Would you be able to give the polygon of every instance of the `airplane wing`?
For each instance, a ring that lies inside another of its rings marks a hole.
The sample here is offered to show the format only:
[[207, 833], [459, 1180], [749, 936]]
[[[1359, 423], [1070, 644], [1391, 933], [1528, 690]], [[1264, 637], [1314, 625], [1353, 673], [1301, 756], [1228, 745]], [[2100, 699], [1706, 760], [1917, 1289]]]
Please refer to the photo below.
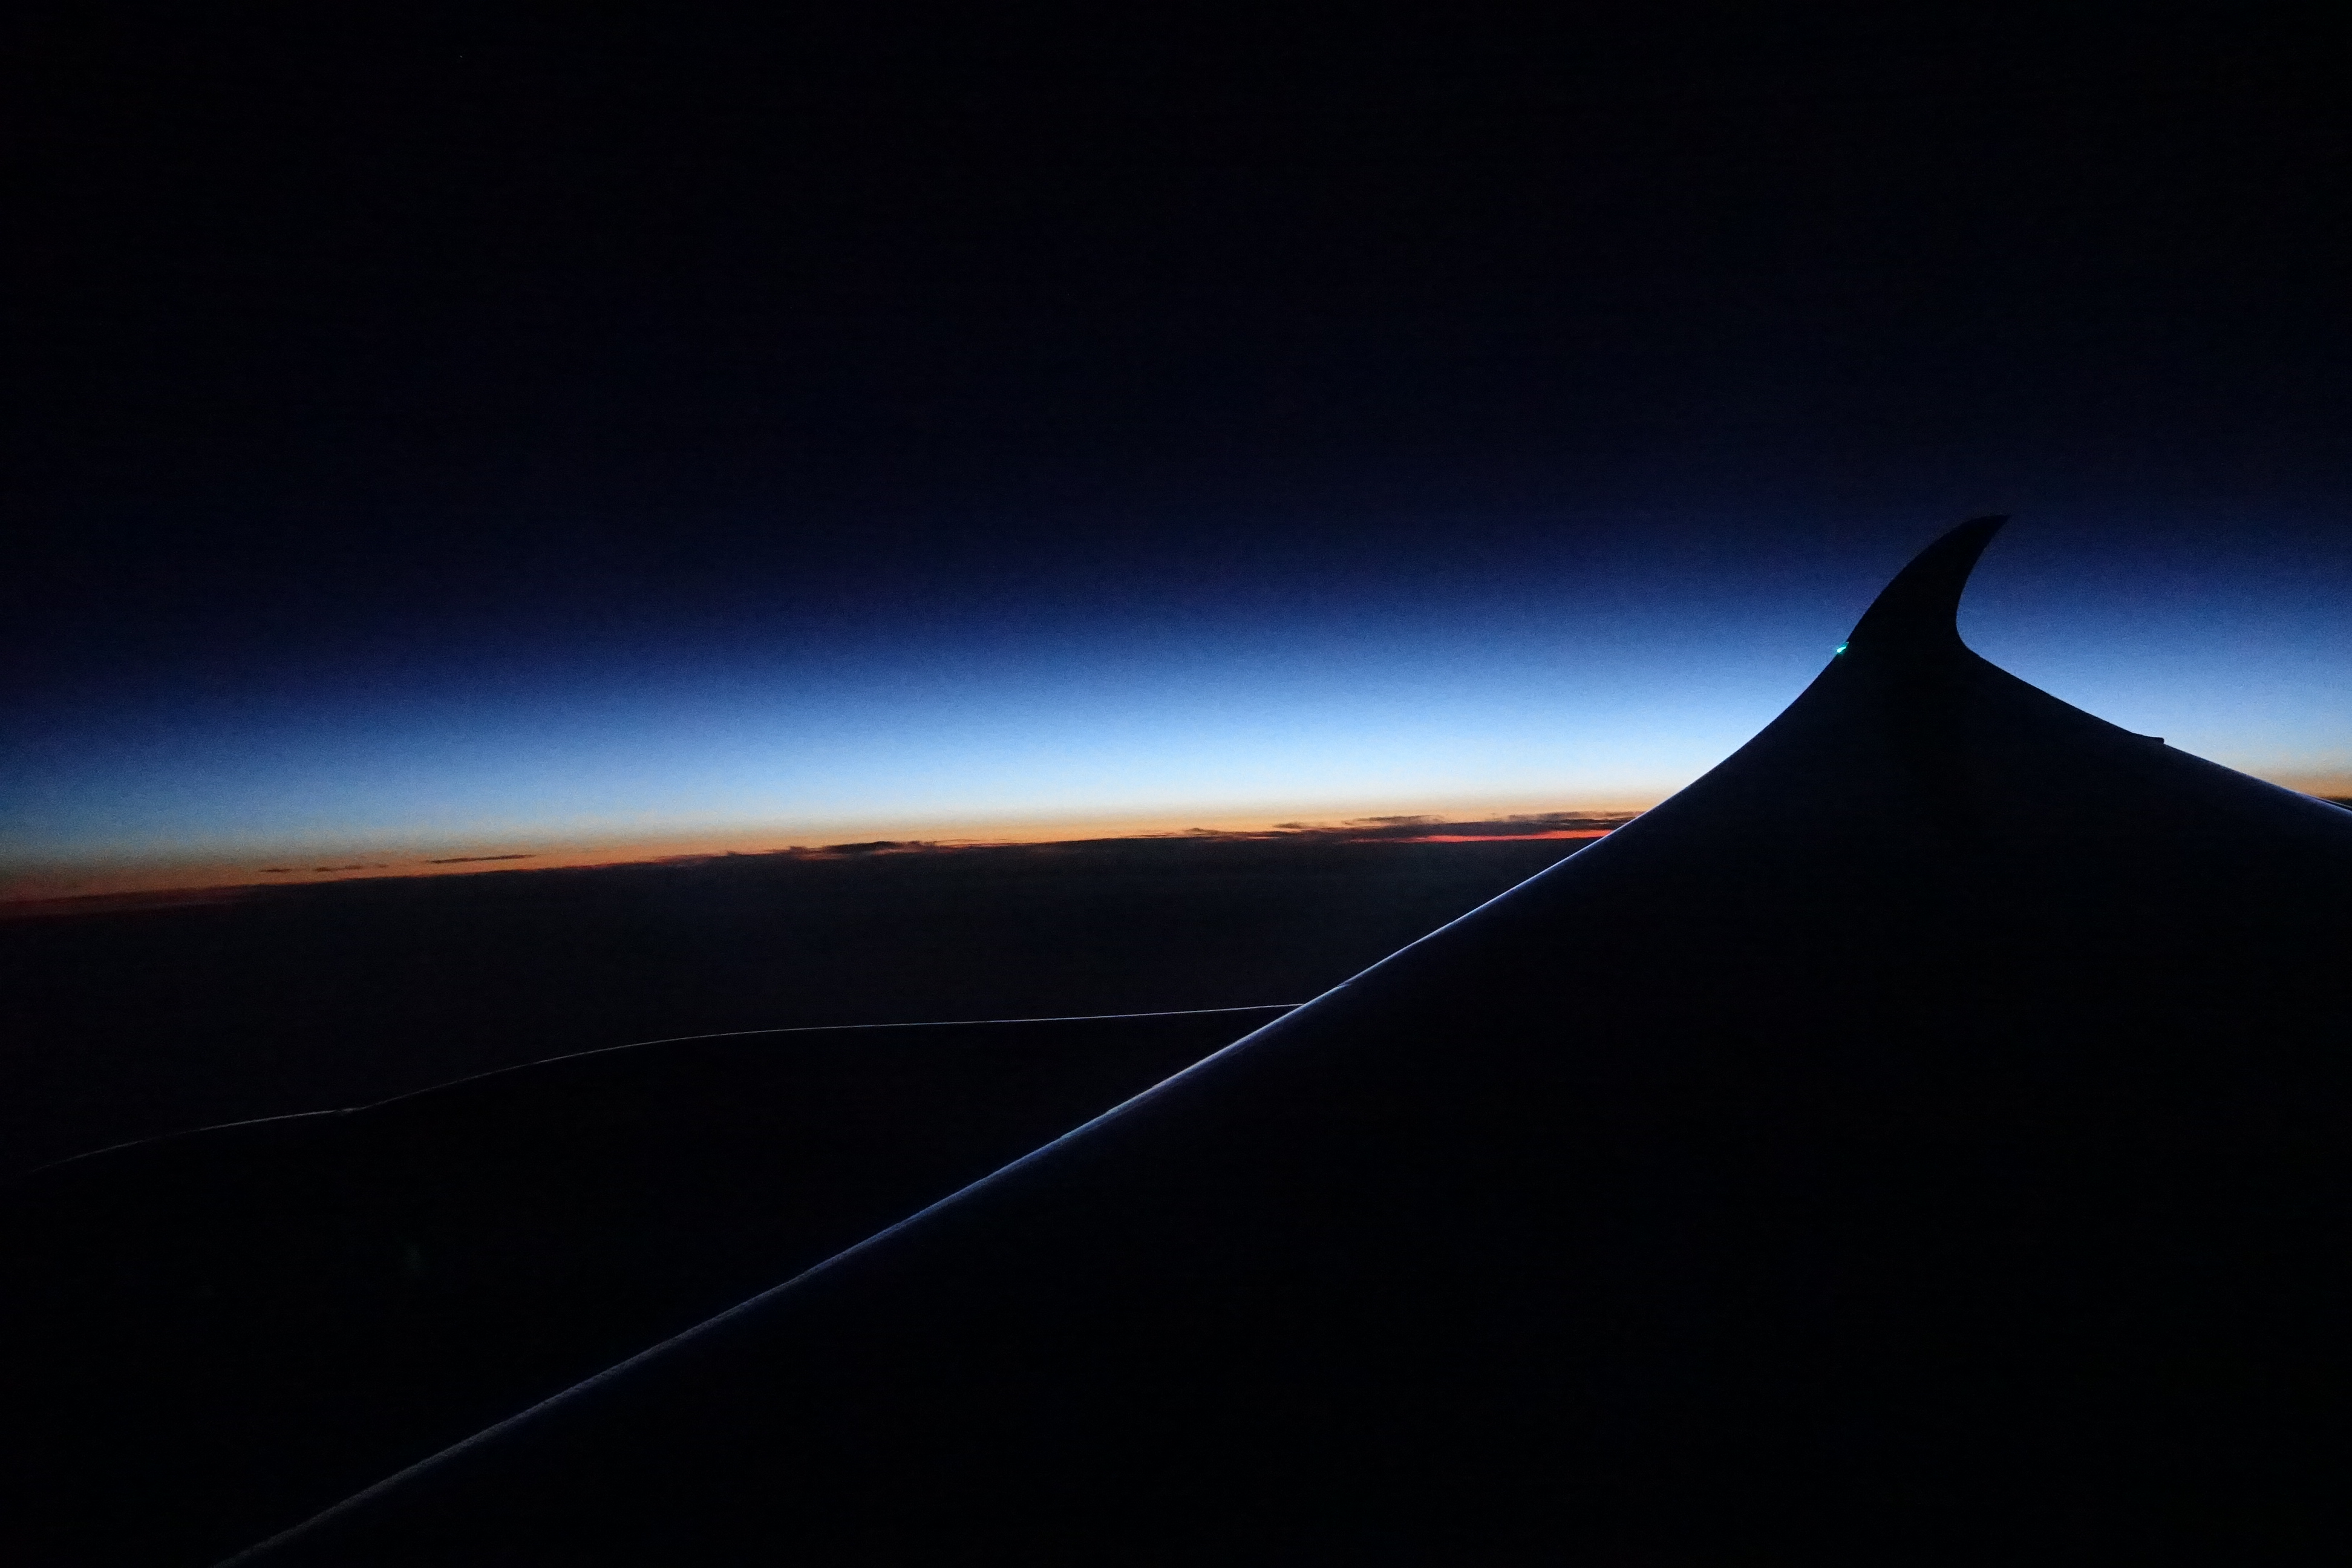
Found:
[[701, 1562], [1409, 1553], [1436, 1560], [1863, 1551], [1972, 1556], [2081, 1543], [2305, 1544], [2328, 1529], [2343, 1427], [2347, 994], [2352, 816], [2080, 713], [1969, 653], [1953, 618], [1963, 584], [2000, 520], [1980, 519], [1937, 541], [1890, 584], [1814, 683], [1747, 747], [1633, 825], [1093, 1121], [679, 1337], [372, 1488], [236, 1560], [249, 1564]]
[[962, 1559], [1410, 1552], [1433, 1559], [1874, 1547], [1971, 1554], [2078, 1541], [2295, 1544], [2326, 1529], [2343, 1440], [2347, 1083], [2352, 816], [2083, 714], [1984, 662], [1957, 635], [1959, 592], [2000, 519], [1949, 532], [1896, 576], [1811, 687], [1710, 774], [1631, 826], [1077, 1131], [712, 1321], [376, 1488], [239, 1560], [252, 1564], [888, 1559], [945, 1550]]

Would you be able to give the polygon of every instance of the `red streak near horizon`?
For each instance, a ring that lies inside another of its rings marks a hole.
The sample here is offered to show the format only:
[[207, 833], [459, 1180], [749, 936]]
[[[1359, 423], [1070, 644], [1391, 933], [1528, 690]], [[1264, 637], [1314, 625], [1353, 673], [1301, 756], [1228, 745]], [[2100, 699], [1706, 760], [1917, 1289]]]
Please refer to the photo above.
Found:
[[1613, 832], [1614, 828], [1554, 830], [1523, 834], [1483, 835], [1435, 835], [1417, 836], [1391, 841], [1417, 843], [1453, 843], [1599, 838]]

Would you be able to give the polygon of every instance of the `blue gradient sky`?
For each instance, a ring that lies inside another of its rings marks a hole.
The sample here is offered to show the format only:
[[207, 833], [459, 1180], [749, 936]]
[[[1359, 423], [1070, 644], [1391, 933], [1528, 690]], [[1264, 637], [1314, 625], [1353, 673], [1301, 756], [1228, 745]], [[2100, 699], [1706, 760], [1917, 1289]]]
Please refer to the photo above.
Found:
[[1642, 806], [1690, 781], [1780, 710], [1911, 552], [1964, 516], [2011, 512], [1963, 611], [1979, 650], [2064, 700], [2232, 766], [2330, 793], [2351, 788], [2352, 119], [2334, 37], [2164, 17], [2014, 31], [1912, 10], [1595, 13], [1571, 48], [1437, 16], [1388, 31], [1139, 18], [1045, 28], [980, 11], [945, 31], [821, 6], [727, 20], [519, 19], [431, 6], [247, 22], [198, 12], [131, 33], [60, 12], [0, 94], [26, 167], [13, 199], [0, 418], [0, 508], [19, 543], [0, 577], [0, 874], [15, 896], [359, 862], [374, 873], [470, 853], [576, 858], [879, 837], [1043, 837], [1365, 815]]
[[[1443, 559], [1319, 563], [1293, 549], [1183, 567], [1143, 557], [1123, 576], [1087, 573], [1086, 592], [1039, 593], [1033, 574], [965, 572], [849, 605], [794, 604], [789, 580], [688, 625], [655, 605], [567, 633], [458, 621], [404, 646], [383, 626], [286, 657], [252, 651], [195, 674], [117, 675], [28, 715], [0, 805], [10, 826], [6, 868], [23, 896], [161, 881], [199, 868], [375, 860], [394, 870], [458, 853], [770, 846], [877, 837], [1039, 837], [1363, 814], [1645, 806], [1693, 779], [1764, 724], [1806, 683], [1904, 551], [1892, 526], [1862, 536], [1646, 521], [1614, 535], [1527, 523], [1486, 531], [1455, 521]], [[2220, 762], [2305, 788], [2343, 788], [2352, 771], [2352, 570], [2305, 530], [2095, 525], [2057, 518], [2017, 522], [1990, 553], [1967, 602], [1963, 631], [1986, 656], [2081, 707]]]

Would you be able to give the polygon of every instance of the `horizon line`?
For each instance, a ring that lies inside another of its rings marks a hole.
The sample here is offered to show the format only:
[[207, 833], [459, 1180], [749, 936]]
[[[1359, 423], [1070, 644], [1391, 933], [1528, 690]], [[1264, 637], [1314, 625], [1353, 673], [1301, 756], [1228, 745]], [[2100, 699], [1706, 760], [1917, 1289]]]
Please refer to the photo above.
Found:
[[[166, 869], [84, 873], [72, 890], [45, 889], [36, 877], [0, 893], [0, 919], [225, 902], [278, 889], [468, 876], [699, 864], [730, 858], [851, 859], [897, 855], [1150, 842], [1293, 842], [1437, 844], [1589, 839], [1601, 837], [1640, 815], [1642, 810], [1620, 808], [1511, 813], [1482, 817], [1449, 817], [1430, 814], [1399, 814], [1319, 821], [1295, 820], [1248, 827], [1202, 826], [1049, 837], [941, 837], [777, 845], [761, 836], [730, 836], [726, 846], [635, 854], [628, 844], [352, 862], [336, 865], [256, 867], [213, 880], [178, 880]], [[90, 879], [115, 884], [89, 889]]]

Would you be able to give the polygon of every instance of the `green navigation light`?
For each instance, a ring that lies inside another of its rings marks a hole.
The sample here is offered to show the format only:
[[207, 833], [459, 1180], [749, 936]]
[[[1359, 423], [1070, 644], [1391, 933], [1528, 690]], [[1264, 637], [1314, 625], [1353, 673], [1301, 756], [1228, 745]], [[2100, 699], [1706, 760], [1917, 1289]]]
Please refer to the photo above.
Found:
[[1841, 655], [1847, 650], [1848, 644], [1844, 642], [1841, 642], [1833, 651], [1833, 655]]

